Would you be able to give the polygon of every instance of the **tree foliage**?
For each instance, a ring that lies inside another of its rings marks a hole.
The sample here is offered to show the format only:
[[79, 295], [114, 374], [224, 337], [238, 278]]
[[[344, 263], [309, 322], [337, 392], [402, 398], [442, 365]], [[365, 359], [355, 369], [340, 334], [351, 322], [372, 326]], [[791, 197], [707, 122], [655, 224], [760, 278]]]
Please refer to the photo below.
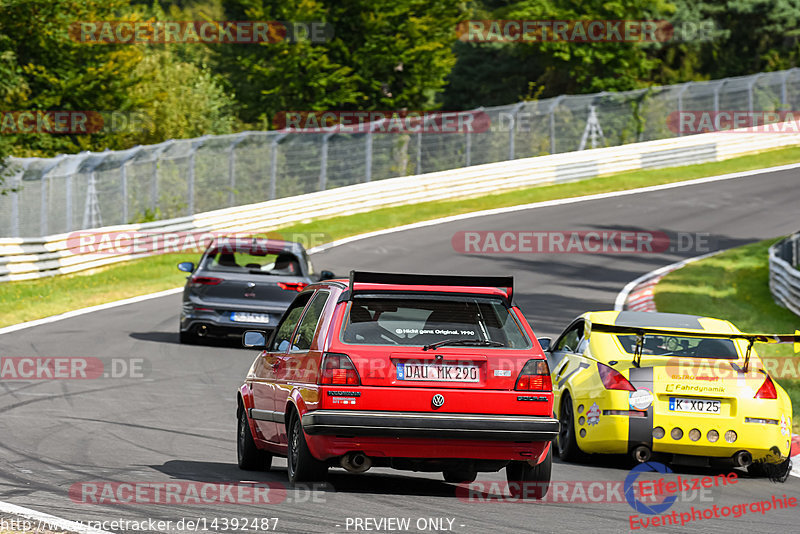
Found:
[[[466, 109], [559, 95], [635, 89], [652, 85], [734, 76], [795, 67], [800, 59], [800, 0], [439, 0], [137, 0], [1, 0], [0, 5], [0, 112], [65, 110], [128, 113], [147, 119], [127, 128], [107, 129], [93, 135], [0, 133], [0, 155], [45, 156], [89, 150], [120, 149], [167, 140], [272, 127], [271, 121], [279, 111], [327, 110]], [[154, 21], [158, 20], [286, 21], [297, 38], [278, 42], [245, 44], [86, 44], [70, 38], [69, 25], [81, 21]], [[676, 27], [675, 39], [661, 43], [627, 43], [611, 42], [475, 43], [458, 41], [457, 23], [477, 19], [578, 20], [668, 20]], [[327, 23], [330, 39], [317, 42], [296, 33], [295, 23]]]

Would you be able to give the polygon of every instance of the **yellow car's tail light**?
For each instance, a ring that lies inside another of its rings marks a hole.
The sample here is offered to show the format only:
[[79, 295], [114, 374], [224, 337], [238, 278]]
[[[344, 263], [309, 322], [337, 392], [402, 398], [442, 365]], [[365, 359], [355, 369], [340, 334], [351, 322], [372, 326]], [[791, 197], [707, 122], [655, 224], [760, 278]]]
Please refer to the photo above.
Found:
[[636, 389], [621, 373], [609, 366], [598, 362], [598, 371], [603, 384], [606, 389], [615, 390], [635, 391]]
[[767, 376], [764, 382], [757, 392], [754, 398], [761, 399], [777, 399], [777, 393], [773, 382], [771, 378]]
[[708, 441], [713, 443], [718, 441], [719, 437], [719, 432], [715, 430], [711, 430], [707, 433], [707, 437]]
[[694, 441], [698, 441], [701, 437], [702, 435], [699, 429], [694, 428], [689, 431], [688, 435], [690, 440], [694, 442]]
[[658, 426], [653, 429], [652, 434], [655, 439], [662, 439], [665, 435], [665, 431], [663, 427]]
[[680, 440], [683, 436], [683, 430], [680, 428], [676, 427], [672, 429], [671, 434], [672, 439], [676, 440]]
[[732, 430], [727, 430], [724, 436], [725, 440], [729, 443], [734, 443], [737, 439], [738, 437], [736, 432]]

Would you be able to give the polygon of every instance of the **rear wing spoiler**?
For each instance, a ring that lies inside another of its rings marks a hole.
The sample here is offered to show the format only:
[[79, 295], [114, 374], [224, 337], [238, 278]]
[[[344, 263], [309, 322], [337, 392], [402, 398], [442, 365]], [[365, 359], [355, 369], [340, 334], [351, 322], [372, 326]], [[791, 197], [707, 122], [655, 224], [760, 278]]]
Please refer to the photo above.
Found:
[[641, 359], [644, 336], [647, 334], [654, 335], [697, 337], [711, 339], [740, 339], [748, 341], [748, 346], [745, 358], [744, 371], [748, 369], [751, 350], [754, 343], [776, 344], [781, 343], [794, 343], [794, 353], [800, 352], [800, 329], [793, 334], [732, 333], [721, 333], [701, 331], [672, 330], [668, 329], [605, 324], [601, 323], [590, 323], [590, 332], [599, 332], [620, 335], [637, 335], [637, 343], [634, 355], [634, 365], [638, 367]]
[[371, 272], [367, 271], [350, 271], [349, 284], [350, 294], [348, 299], [353, 299], [355, 283], [391, 284], [396, 285], [414, 285], [460, 287], [484, 287], [501, 288], [506, 290], [506, 297], [509, 304], [512, 300], [514, 283], [513, 276], [482, 276], [460, 275], [440, 275], [418, 274]]

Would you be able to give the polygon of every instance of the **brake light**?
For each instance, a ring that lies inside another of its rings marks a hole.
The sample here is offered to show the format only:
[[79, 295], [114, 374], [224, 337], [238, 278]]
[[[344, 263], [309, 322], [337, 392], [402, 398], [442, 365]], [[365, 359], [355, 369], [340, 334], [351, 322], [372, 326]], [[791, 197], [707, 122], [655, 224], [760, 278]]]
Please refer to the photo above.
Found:
[[762, 385], [757, 392], [754, 398], [763, 399], [777, 399], [777, 392], [773, 382], [771, 378], [767, 375], [766, 379]]
[[552, 391], [552, 383], [550, 375], [550, 371], [546, 360], [528, 360], [524, 366], [517, 380], [515, 389], [525, 391]]
[[322, 359], [320, 377], [320, 384], [343, 385], [360, 385], [360, 379], [357, 371], [348, 355], [344, 354], [325, 353]]
[[212, 277], [198, 276], [192, 276], [190, 280], [193, 285], [217, 285], [221, 283], [224, 279]]
[[611, 390], [620, 390], [635, 391], [636, 389], [621, 373], [607, 365], [598, 362], [598, 370], [602, 381], [605, 388]]
[[308, 284], [303, 282], [277, 282], [279, 287], [284, 290], [295, 291], [299, 292], [303, 290]]

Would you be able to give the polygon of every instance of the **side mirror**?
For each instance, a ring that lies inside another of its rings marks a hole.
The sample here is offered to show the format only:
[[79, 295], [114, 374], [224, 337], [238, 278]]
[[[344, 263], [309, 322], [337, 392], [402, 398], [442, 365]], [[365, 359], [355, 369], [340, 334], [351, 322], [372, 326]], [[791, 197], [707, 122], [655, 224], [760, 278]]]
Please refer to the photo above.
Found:
[[189, 273], [193, 272], [195, 267], [194, 263], [190, 262], [183, 262], [178, 264], [178, 269], [181, 271]]
[[243, 339], [243, 346], [249, 348], [260, 348], [262, 349], [266, 347], [266, 333], [263, 331], [253, 330], [249, 330], [244, 332]]
[[537, 339], [543, 351], [547, 352], [551, 350], [552, 339], [548, 337], [542, 337]]
[[332, 271], [326, 270], [322, 270], [320, 273], [320, 280], [326, 280], [335, 278], [336, 276]]

